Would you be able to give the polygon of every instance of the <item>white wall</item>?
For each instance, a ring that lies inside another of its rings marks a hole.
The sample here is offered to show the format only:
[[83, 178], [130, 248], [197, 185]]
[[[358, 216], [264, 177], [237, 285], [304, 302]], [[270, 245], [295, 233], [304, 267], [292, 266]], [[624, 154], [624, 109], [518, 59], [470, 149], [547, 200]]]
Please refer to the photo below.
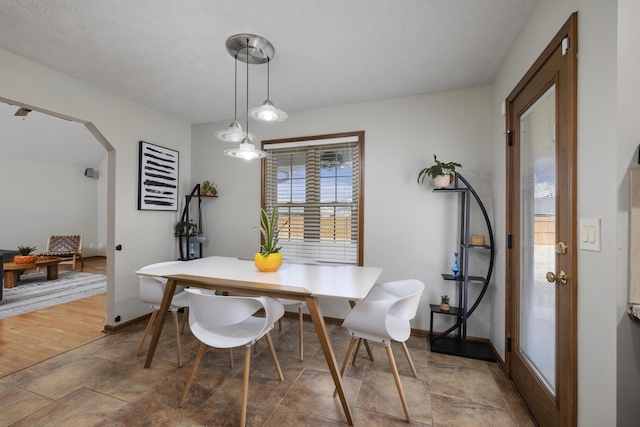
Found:
[[[413, 327], [429, 330], [429, 303], [438, 303], [441, 294], [454, 295], [454, 284], [442, 280], [441, 273], [449, 272], [457, 246], [458, 198], [452, 195], [434, 194], [430, 182], [421, 187], [416, 181], [419, 170], [433, 163], [433, 153], [442, 161], [456, 161], [464, 165], [460, 171], [471, 183], [490, 208], [492, 204], [490, 186], [490, 121], [489, 117], [490, 87], [470, 89], [303, 111], [291, 112], [287, 121], [275, 124], [250, 123], [251, 131], [261, 140], [365, 130], [364, 197], [364, 265], [383, 267], [381, 281], [415, 278], [425, 281], [426, 287]], [[193, 181], [212, 180], [218, 185], [219, 198], [203, 203], [204, 228], [209, 238], [204, 254], [250, 258], [259, 248], [259, 233], [252, 228], [259, 223], [260, 193], [260, 161], [248, 162], [223, 156], [222, 151], [233, 146], [216, 140], [213, 135], [215, 131], [227, 128], [230, 121], [198, 125], [192, 128], [192, 167]], [[469, 335], [487, 338], [491, 329], [490, 320], [491, 297], [490, 292], [469, 322]], [[321, 307], [326, 316], [345, 317], [349, 305], [324, 302]]]
[[[107, 141], [109, 162], [102, 176], [108, 176], [106, 250], [109, 278], [108, 283], [107, 324], [116, 325], [115, 316], [121, 316], [121, 322], [129, 320], [149, 311], [148, 307], [139, 302], [138, 281], [134, 271], [149, 263], [173, 259], [175, 255], [175, 241], [172, 230], [178, 216], [178, 212], [137, 211], [138, 154], [139, 140], [143, 140], [180, 151], [180, 180], [181, 194], [191, 187], [190, 176], [190, 126], [178, 120], [136, 104], [4, 50], [0, 50], [0, 97], [31, 106], [69, 116], [93, 124]], [[113, 250], [116, 244], [122, 244], [122, 251]]]
[[640, 3], [636, 0], [618, 0], [618, 54], [617, 58], [618, 70], [617, 110], [618, 122], [618, 154], [617, 174], [618, 184], [617, 188], [618, 204], [618, 250], [617, 311], [616, 315], [617, 327], [617, 421], [619, 426], [637, 425], [640, 414], [638, 399], [640, 395], [640, 324], [631, 322], [626, 313], [627, 301], [627, 279], [628, 263], [638, 263], [638, 259], [628, 261], [628, 226], [629, 204], [628, 191], [629, 187], [628, 172], [629, 168], [638, 168], [638, 146], [640, 142], [640, 125], [638, 121], [638, 99], [640, 99], [640, 83], [638, 79], [640, 72], [640, 57], [637, 53], [637, 47], [640, 42], [640, 29], [637, 24], [640, 13]]
[[37, 246], [36, 252], [45, 252], [48, 235], [83, 234], [86, 245], [83, 256], [95, 255], [95, 250], [88, 247], [88, 242], [96, 242], [97, 236], [98, 204], [98, 180], [85, 177], [83, 167], [17, 158], [0, 157], [0, 182], [2, 182], [2, 207], [0, 211], [0, 222], [2, 226], [2, 232], [0, 236], [0, 248], [16, 250], [17, 246]]
[[[582, 426], [616, 425], [616, 329], [619, 318], [619, 309], [616, 294], [618, 263], [617, 231], [618, 227], [617, 207], [619, 199], [616, 155], [616, 120], [617, 6], [615, 1], [583, 0], [562, 1], [542, 0], [516, 43], [503, 62], [492, 85], [491, 113], [493, 140], [493, 165], [496, 177], [505, 176], [505, 145], [504, 140], [505, 120], [500, 113], [500, 105], [574, 10], [578, 12], [578, 205], [578, 218], [602, 218], [602, 252], [578, 251], [578, 423]], [[494, 326], [492, 340], [497, 348], [504, 352], [504, 289], [500, 288], [494, 300]], [[504, 218], [505, 184], [495, 180], [494, 186], [498, 216], [497, 220], [499, 240], [505, 241]], [[497, 282], [504, 283], [505, 264], [503, 255], [497, 259]], [[638, 384], [639, 380], [635, 372], [632, 381]], [[631, 409], [619, 407], [618, 411]], [[637, 393], [634, 397], [637, 406]]]

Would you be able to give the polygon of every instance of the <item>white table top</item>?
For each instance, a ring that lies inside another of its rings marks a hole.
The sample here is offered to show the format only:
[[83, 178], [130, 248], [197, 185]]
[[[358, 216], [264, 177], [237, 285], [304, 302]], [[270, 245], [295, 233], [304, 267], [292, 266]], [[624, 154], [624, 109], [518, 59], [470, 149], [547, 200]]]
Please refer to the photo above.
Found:
[[289, 264], [285, 261], [278, 271], [266, 273], [260, 272], [255, 266], [253, 261], [227, 257], [212, 256], [143, 270], [135, 272], [140, 275], [157, 276], [167, 276], [179, 274], [240, 281], [270, 284], [304, 288], [315, 297], [324, 297], [345, 299], [357, 301], [365, 298], [382, 272], [382, 268], [372, 267], [363, 267], [348, 265], [323, 265]]

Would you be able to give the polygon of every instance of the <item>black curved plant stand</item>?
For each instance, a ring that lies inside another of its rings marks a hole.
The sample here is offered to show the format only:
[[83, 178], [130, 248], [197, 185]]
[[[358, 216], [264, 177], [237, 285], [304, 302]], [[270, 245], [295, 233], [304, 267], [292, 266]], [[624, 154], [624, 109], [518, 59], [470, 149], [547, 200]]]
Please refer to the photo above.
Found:
[[[458, 305], [450, 307], [449, 311], [442, 311], [438, 304], [430, 304], [430, 348], [432, 352], [448, 354], [496, 362], [494, 353], [490, 346], [486, 343], [467, 340], [467, 321], [478, 306], [485, 294], [488, 287], [493, 270], [495, 251], [493, 232], [486, 209], [476, 192], [464, 177], [456, 172], [452, 188], [437, 189], [433, 192], [454, 192], [460, 194], [460, 236], [459, 265], [461, 270], [456, 277], [451, 274], [442, 274], [444, 280], [457, 282], [458, 288]], [[470, 238], [470, 218], [471, 196], [475, 201], [483, 214], [486, 224], [489, 242], [484, 245], [472, 245]], [[473, 250], [488, 250], [490, 254], [487, 272], [484, 277], [469, 275], [469, 259]], [[434, 334], [433, 329], [434, 314], [455, 316], [456, 322], [444, 332]], [[482, 284], [481, 289], [476, 300], [470, 305], [468, 298], [469, 284]], [[455, 336], [449, 337], [447, 336], [456, 330]]]

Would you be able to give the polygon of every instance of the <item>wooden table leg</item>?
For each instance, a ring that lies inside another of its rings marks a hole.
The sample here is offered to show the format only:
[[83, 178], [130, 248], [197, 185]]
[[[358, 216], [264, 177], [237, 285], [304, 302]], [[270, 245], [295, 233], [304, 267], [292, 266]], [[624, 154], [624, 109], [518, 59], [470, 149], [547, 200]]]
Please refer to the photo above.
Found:
[[149, 368], [155, 352], [169, 308], [176, 288], [176, 281], [173, 279], [169, 279], [166, 285], [162, 302], [156, 319], [156, 323], [148, 351], [145, 363], [144, 368]]
[[58, 279], [58, 265], [59, 264], [55, 263], [47, 266], [47, 280], [53, 280]]
[[347, 400], [346, 394], [344, 390], [342, 379], [327, 332], [325, 323], [320, 309], [315, 298], [307, 296], [306, 300], [308, 309], [315, 328], [328, 365], [336, 387], [336, 390], [339, 396], [349, 425], [354, 426], [353, 422], [352, 413]]
[[16, 286], [19, 278], [19, 270], [5, 270], [4, 273], [4, 288], [12, 288]]

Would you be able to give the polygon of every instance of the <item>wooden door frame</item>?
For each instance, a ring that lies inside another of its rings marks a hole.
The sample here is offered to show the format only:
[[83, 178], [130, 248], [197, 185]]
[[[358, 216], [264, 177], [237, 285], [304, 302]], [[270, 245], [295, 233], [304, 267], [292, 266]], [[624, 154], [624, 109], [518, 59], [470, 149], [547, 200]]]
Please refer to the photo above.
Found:
[[[569, 40], [567, 73], [561, 80], [563, 84], [562, 94], [567, 100], [567, 109], [557, 109], [557, 121], [565, 125], [557, 127], [557, 138], [566, 141], [566, 150], [558, 153], [558, 164], [570, 168], [567, 174], [569, 182], [558, 183], [568, 189], [569, 208], [566, 215], [556, 215], [557, 227], [566, 230], [567, 251], [571, 251], [572, 257], [571, 264], [567, 272], [569, 281], [564, 292], [569, 292], [569, 307], [564, 307], [560, 314], [570, 325], [567, 340], [556, 346], [559, 357], [568, 357], [568, 372], [564, 371], [561, 376], [556, 373], [557, 381], [557, 398], [562, 401], [559, 423], [564, 426], [573, 426], [577, 424], [577, 234], [577, 72], [577, 53], [578, 45], [577, 12], [574, 12], [520, 81], [506, 99], [506, 127], [507, 131], [506, 170], [507, 178], [513, 174], [512, 165], [518, 165], [519, 159], [513, 158], [520, 152], [509, 147], [511, 121], [514, 115], [511, 102], [523, 91], [539, 70], [559, 47], [567, 36]], [[519, 230], [513, 220], [513, 202], [518, 196], [515, 184], [507, 181], [506, 192], [506, 227], [507, 247], [505, 271], [506, 282], [505, 327], [506, 346], [504, 370], [511, 379], [511, 339], [518, 324], [512, 319], [515, 303], [519, 297], [516, 293], [514, 279], [519, 272], [519, 262], [510, 249], [509, 239], [513, 247], [517, 247]]]

